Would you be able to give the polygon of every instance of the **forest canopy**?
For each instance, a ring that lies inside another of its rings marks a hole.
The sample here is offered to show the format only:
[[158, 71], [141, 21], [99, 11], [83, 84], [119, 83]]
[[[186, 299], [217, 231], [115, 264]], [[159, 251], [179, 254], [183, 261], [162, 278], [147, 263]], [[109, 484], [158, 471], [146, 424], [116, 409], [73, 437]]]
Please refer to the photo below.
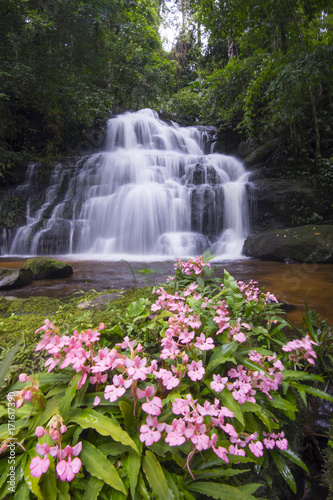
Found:
[[[0, 178], [6, 176], [17, 161], [74, 151], [86, 131], [102, 125], [113, 113], [150, 107], [158, 111], [163, 110], [167, 118], [186, 124], [197, 122], [222, 126], [236, 131], [245, 139], [279, 133], [285, 136], [291, 150], [296, 154], [304, 151], [317, 161], [323, 155], [329, 158], [332, 153], [333, 14], [331, 0], [229, 0], [163, 0], [0, 0]], [[167, 12], [177, 7], [179, 11], [177, 36], [170, 51], [163, 49], [159, 29]]]

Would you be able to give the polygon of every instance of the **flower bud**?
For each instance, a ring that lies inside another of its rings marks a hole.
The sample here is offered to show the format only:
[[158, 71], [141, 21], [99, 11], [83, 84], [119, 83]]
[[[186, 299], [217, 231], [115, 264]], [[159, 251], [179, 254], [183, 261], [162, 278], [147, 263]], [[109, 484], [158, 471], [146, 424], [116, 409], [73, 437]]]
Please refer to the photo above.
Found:
[[19, 376], [19, 381], [23, 383], [26, 382], [28, 377], [26, 373], [21, 373]]
[[23, 394], [24, 399], [25, 401], [30, 402], [32, 400], [33, 396], [32, 392], [29, 390], [24, 393]]
[[45, 433], [45, 429], [41, 426], [37, 426], [35, 430], [35, 434], [38, 438], [43, 436]]
[[62, 434], [66, 433], [67, 429], [66, 424], [65, 426], [64, 424], [60, 426], [60, 433]]

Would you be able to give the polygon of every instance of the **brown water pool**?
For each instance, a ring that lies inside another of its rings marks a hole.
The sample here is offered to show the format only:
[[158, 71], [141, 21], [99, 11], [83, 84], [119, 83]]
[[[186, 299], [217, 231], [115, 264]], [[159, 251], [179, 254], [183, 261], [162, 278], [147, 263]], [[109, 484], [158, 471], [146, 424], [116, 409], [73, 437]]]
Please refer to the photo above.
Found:
[[[275, 294], [278, 299], [288, 305], [288, 319], [300, 324], [304, 311], [304, 301], [306, 300], [309, 308], [317, 311], [329, 324], [333, 324], [333, 309], [332, 305], [333, 291], [333, 264], [283, 263], [254, 260], [242, 260], [240, 261], [214, 263], [218, 267], [216, 274], [222, 277], [224, 268], [237, 279], [246, 282], [252, 279], [259, 282], [259, 286], [264, 286], [265, 290]], [[33, 281], [31, 285], [6, 291], [0, 291], [0, 296], [8, 295], [18, 297], [41, 296], [65, 297], [81, 290], [85, 292], [93, 289], [97, 291], [116, 289], [126, 289], [134, 287], [134, 279], [129, 265], [123, 261], [118, 262], [85, 260], [72, 260], [60, 258], [73, 266], [73, 275], [65, 279]], [[173, 274], [173, 262], [147, 262], [130, 262], [138, 286], [142, 286], [162, 283], [166, 277]], [[0, 258], [0, 267], [21, 268], [26, 259], [16, 259]]]

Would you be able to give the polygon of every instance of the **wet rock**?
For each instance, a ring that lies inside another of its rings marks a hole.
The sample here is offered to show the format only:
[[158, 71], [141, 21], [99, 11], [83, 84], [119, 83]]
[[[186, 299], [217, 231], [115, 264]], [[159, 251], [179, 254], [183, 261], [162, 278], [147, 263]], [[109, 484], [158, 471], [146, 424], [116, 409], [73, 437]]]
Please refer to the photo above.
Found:
[[64, 278], [69, 276], [73, 274], [73, 270], [72, 266], [66, 263], [49, 258], [45, 257], [39, 257], [35, 258], [29, 259], [25, 262], [24, 269], [30, 269], [33, 274], [32, 279], [40, 280], [43, 279], [55, 279]]
[[249, 165], [253, 165], [264, 162], [268, 159], [277, 147], [281, 141], [281, 139], [279, 138], [274, 138], [253, 151], [248, 155], [245, 158], [245, 162]]
[[248, 237], [245, 241], [243, 249], [244, 254], [251, 257], [267, 260], [307, 262], [315, 263], [326, 262], [333, 262], [333, 226], [325, 225], [310, 225], [272, 231], [267, 231], [254, 235]]
[[4, 268], [0, 270], [0, 289], [4, 289], [13, 288], [24, 286], [30, 284], [33, 278], [33, 272], [29, 269], [10, 269]]
[[104, 294], [97, 297], [95, 299], [89, 300], [79, 303], [77, 307], [81, 309], [89, 309], [99, 307], [104, 307], [107, 303], [117, 299], [117, 298], [121, 297], [122, 293], [112, 293], [108, 294]]

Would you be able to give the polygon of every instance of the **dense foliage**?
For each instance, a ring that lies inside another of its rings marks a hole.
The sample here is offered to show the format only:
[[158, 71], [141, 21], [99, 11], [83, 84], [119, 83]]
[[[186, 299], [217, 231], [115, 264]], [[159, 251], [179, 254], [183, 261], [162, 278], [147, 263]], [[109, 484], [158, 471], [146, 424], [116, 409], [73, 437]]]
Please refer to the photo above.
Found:
[[[32, 158], [55, 155], [55, 151], [83, 152], [78, 146], [80, 139], [88, 139], [92, 146], [100, 146], [100, 136], [90, 132], [98, 130], [110, 114], [129, 109], [148, 107], [164, 111], [166, 117], [187, 124], [197, 121], [210, 124], [222, 123], [223, 127], [237, 131], [243, 139], [253, 138], [260, 141], [278, 135], [293, 167], [293, 159], [306, 160], [305, 170], [317, 173], [319, 186], [332, 185], [332, 145], [333, 18], [331, 0], [281, 0], [274, 2], [251, 0], [203, 0], [171, 1], [143, 0], [136, 2], [129, 0], [96, 0], [89, 2], [81, 0], [52, 0], [45, 2], [34, 0], [0, 0], [0, 177], [10, 181], [11, 169], [25, 153]], [[159, 31], [164, 13], [177, 5], [181, 16], [174, 23], [177, 35], [171, 52], [163, 51]]]
[[38, 337], [37, 352], [45, 352], [48, 373], [21, 373], [14, 385], [5, 387], [2, 393], [8, 397], [0, 409], [4, 422], [0, 427], [1, 449], [1, 499], [14, 490], [21, 498], [76, 499], [120, 498], [196, 499], [201, 497], [252, 499], [259, 493], [261, 497], [279, 498], [280, 482], [272, 479], [276, 472], [295, 494], [297, 486], [292, 471], [296, 466], [308, 472], [307, 467], [295, 452], [297, 445], [297, 424], [293, 426], [302, 400], [309, 394], [333, 401], [332, 397], [314, 386], [323, 379], [312, 371], [317, 359], [317, 343], [308, 335], [290, 340], [285, 335], [286, 321], [274, 295], [260, 290], [255, 282], [239, 283], [226, 271], [223, 281], [214, 279], [207, 258], [176, 262], [176, 277], [155, 291], [155, 302], [142, 297], [130, 305], [120, 321], [111, 328], [104, 324], [80, 332], [64, 327], [64, 332], [48, 320], [35, 332]]
[[13, 153], [23, 151], [40, 155], [70, 146], [74, 150], [84, 131], [95, 126], [109, 115], [131, 107], [137, 108], [153, 106], [158, 96], [169, 92], [173, 85], [174, 62], [169, 61], [162, 49], [160, 38], [157, 31], [159, 26], [158, 5], [154, 0], [144, 0], [140, 2], [95, 0], [91, 2], [72, 0], [41, 2], [33, 0], [26, 1], [0, 0], [0, 173], [8, 170], [17, 157]]

